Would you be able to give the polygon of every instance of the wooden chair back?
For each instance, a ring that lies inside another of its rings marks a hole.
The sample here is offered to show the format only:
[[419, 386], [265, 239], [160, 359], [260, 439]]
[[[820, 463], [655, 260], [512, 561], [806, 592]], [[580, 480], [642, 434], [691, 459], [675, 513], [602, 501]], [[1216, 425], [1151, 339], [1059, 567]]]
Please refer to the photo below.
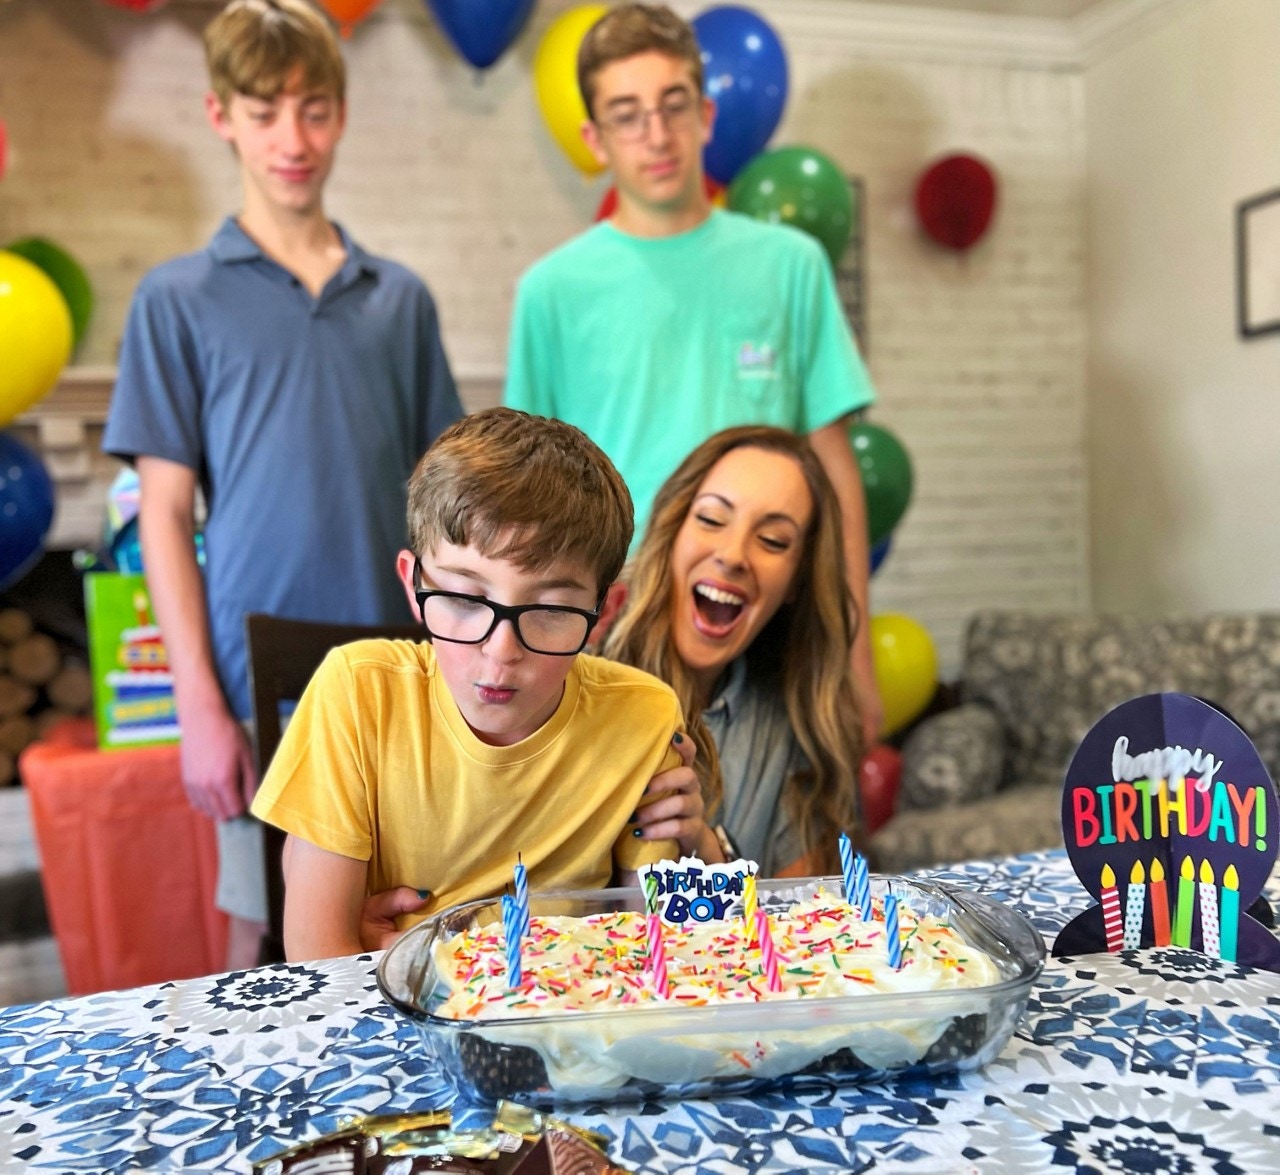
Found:
[[[255, 730], [256, 766], [262, 780], [282, 736], [281, 703], [296, 702], [330, 648], [367, 638], [424, 639], [423, 626], [411, 623], [391, 626], [340, 624], [294, 620], [255, 612], [246, 617], [247, 655], [250, 692]], [[262, 964], [284, 961], [283, 923], [284, 881], [281, 860], [286, 834], [272, 826], [264, 824], [264, 845], [267, 883], [268, 921], [260, 958]]]

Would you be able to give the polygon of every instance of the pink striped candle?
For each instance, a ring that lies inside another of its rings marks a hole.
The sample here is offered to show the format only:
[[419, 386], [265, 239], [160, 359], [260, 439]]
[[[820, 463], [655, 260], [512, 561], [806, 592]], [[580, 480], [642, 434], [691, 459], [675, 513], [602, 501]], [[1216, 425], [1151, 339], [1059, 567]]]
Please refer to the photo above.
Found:
[[644, 888], [646, 911], [646, 933], [647, 969], [654, 988], [659, 997], [665, 1000], [670, 998], [670, 987], [665, 955], [661, 916], [657, 910], [657, 880], [651, 873], [644, 877]]
[[769, 991], [775, 993], [783, 991], [775, 945], [771, 933], [767, 911], [758, 908], [755, 915], [755, 927], [760, 946], [762, 963]]
[[1115, 873], [1109, 864], [1104, 864], [1101, 874], [1101, 889], [1100, 894], [1107, 951], [1114, 953], [1119, 952], [1123, 946], [1123, 921]]
[[647, 968], [654, 988], [659, 997], [665, 1000], [670, 998], [670, 987], [663, 940], [661, 916], [655, 912], [646, 915], [647, 935]]

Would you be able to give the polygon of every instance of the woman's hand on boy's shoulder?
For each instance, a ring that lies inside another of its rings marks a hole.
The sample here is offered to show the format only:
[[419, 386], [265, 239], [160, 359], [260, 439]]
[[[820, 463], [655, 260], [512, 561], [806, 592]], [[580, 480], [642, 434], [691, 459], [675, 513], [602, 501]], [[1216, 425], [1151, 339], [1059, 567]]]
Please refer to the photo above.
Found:
[[689, 735], [677, 733], [672, 740], [681, 760], [680, 764], [655, 775], [646, 786], [636, 815], [635, 826], [639, 835], [648, 840], [676, 839], [683, 854], [700, 856], [703, 860], [718, 861], [720, 856], [716, 839], [706, 823], [704, 803], [700, 783], [692, 767], [696, 754], [696, 747]]

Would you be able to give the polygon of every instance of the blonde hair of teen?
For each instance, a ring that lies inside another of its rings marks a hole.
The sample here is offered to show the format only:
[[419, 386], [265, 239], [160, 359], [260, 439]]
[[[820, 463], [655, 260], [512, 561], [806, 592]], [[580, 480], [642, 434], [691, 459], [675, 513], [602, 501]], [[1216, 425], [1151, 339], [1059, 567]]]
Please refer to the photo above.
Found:
[[420, 460], [408, 484], [408, 527], [415, 554], [433, 551], [441, 541], [474, 548], [488, 558], [509, 559], [525, 571], [540, 570], [567, 559], [594, 572], [601, 595], [620, 573], [634, 529], [632, 498], [610, 459], [579, 429], [560, 421], [531, 415], [508, 408], [491, 408], [463, 418], [443, 432]]
[[589, 116], [594, 119], [593, 103], [596, 77], [607, 65], [647, 52], [657, 52], [683, 61], [689, 65], [698, 93], [703, 90], [703, 72], [701, 51], [691, 26], [666, 6], [637, 3], [619, 5], [601, 17], [588, 31], [579, 48], [577, 67], [578, 85]]
[[330, 95], [340, 103], [345, 101], [345, 66], [334, 32], [320, 12], [305, 0], [233, 0], [205, 27], [203, 38], [211, 88], [225, 108], [235, 93], [267, 101], [276, 98], [285, 88], [295, 70], [300, 69], [304, 89]]
[[748, 649], [752, 674], [776, 675], [792, 730], [810, 766], [785, 780], [782, 799], [797, 829], [805, 856], [824, 869], [838, 869], [838, 835], [843, 830], [858, 840], [857, 773], [863, 750], [849, 659], [857, 624], [855, 605], [847, 587], [839, 505], [832, 487], [807, 440], [789, 432], [763, 425], [722, 430], [694, 450], [658, 491], [645, 537], [633, 561], [627, 607], [606, 641], [605, 654], [650, 672], [673, 686], [698, 747], [698, 766], [709, 812], [721, 798], [718, 765], [693, 679], [678, 655], [672, 637], [671, 556], [675, 540], [708, 473], [729, 451], [752, 447], [794, 458], [808, 485], [814, 508], [790, 596]]

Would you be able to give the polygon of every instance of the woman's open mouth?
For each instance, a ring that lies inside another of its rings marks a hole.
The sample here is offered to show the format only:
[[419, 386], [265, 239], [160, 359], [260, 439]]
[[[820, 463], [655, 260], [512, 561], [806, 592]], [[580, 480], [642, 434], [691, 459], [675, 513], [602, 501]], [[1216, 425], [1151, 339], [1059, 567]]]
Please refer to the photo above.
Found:
[[744, 614], [747, 599], [742, 594], [702, 582], [695, 583], [692, 591], [694, 624], [698, 631], [705, 635], [718, 638], [725, 636], [734, 629]]

